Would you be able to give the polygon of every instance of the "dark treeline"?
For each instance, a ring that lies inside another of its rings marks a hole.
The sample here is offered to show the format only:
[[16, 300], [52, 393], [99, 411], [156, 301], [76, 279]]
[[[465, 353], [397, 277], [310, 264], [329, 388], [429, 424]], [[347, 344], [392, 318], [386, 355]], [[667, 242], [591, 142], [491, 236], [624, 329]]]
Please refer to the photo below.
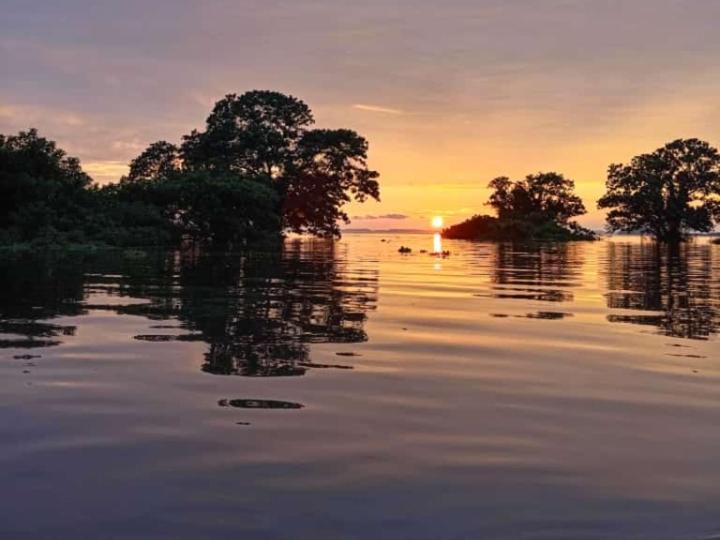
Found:
[[[283, 232], [309, 233], [320, 237], [339, 237], [341, 224], [350, 222], [342, 207], [352, 200], [379, 199], [378, 173], [367, 168], [367, 140], [350, 129], [313, 129], [314, 118], [307, 104], [294, 97], [271, 91], [251, 91], [241, 95], [229, 94], [215, 104], [202, 131], [193, 130], [177, 145], [164, 141], [155, 142], [130, 163], [129, 173], [114, 184], [98, 187], [82, 169], [79, 162], [33, 130], [0, 137], [0, 244], [33, 243], [44, 245], [63, 243], [96, 243], [125, 246], [172, 245], [188, 239], [218, 245], [240, 245], [252, 240], [280, 238]], [[676, 140], [651, 153], [637, 156], [628, 164], [609, 165], [606, 194], [598, 201], [598, 207], [607, 210], [607, 230], [613, 232], [648, 234], [663, 242], [677, 243], [693, 232], [711, 232], [720, 221], [720, 153], [706, 142], [696, 139]], [[444, 231], [447, 238], [494, 240], [592, 240], [597, 235], [572, 220], [588, 211], [575, 193], [575, 182], [556, 172], [532, 174], [519, 181], [500, 176], [489, 183], [491, 194], [487, 203], [496, 215], [477, 215]]]
[[367, 140], [349, 129], [311, 129], [314, 121], [310, 108], [298, 98], [271, 91], [251, 91], [239, 96], [231, 93], [215, 104], [203, 131], [193, 130], [178, 146], [165, 141], [155, 142], [131, 162], [129, 173], [117, 183], [101, 187], [93, 183], [77, 161], [32, 129], [17, 135], [0, 136], [0, 243], [82, 243], [95, 242], [114, 245], [168, 245], [187, 239], [230, 245], [257, 239], [278, 238], [284, 230], [326, 237], [340, 236], [339, 224], [350, 222], [342, 207], [351, 200], [379, 199], [378, 173], [367, 168]]
[[[598, 208], [608, 209], [607, 228], [609, 232], [637, 233], [651, 236], [662, 242], [677, 243], [693, 232], [711, 232], [720, 221], [720, 153], [706, 142], [695, 139], [675, 140], [649, 154], [643, 154], [632, 159], [629, 165], [613, 164], [609, 167], [605, 194], [598, 202]], [[594, 233], [579, 226], [572, 218], [585, 214], [587, 210], [580, 198], [574, 194], [574, 182], [557, 173], [538, 173], [515, 182], [503, 176], [492, 180], [488, 186], [492, 191], [487, 204], [496, 211], [496, 216], [477, 215], [462, 223], [447, 228], [443, 233], [447, 238], [498, 240], [584, 240], [596, 238]]]

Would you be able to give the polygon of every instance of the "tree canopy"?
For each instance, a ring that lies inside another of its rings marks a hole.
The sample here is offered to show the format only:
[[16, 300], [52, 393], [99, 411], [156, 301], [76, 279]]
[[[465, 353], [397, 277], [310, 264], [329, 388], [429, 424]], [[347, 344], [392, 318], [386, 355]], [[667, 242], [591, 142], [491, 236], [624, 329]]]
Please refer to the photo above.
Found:
[[90, 177], [81, 170], [79, 159], [68, 156], [51, 141], [39, 136], [37, 130], [31, 129], [18, 135], [0, 136], [0, 228], [22, 238], [27, 238], [46, 233], [54, 234], [66, 232], [76, 227], [86, 210], [86, 191], [91, 183]]
[[93, 185], [76, 158], [69, 157], [53, 143], [39, 136], [36, 130], [0, 137], [0, 241], [59, 240], [64, 235], [78, 241], [93, 240], [115, 244], [160, 244], [188, 238], [234, 244], [261, 237], [279, 237], [284, 230], [327, 237], [340, 236], [340, 223], [350, 222], [342, 206], [353, 200], [379, 199], [378, 173], [367, 167], [368, 142], [350, 129], [312, 129], [314, 119], [310, 108], [301, 100], [278, 92], [254, 90], [241, 95], [229, 94], [215, 104], [202, 131], [195, 130], [185, 136], [179, 146], [163, 140], [152, 143], [130, 163], [128, 174], [116, 184], [101, 187]]
[[609, 209], [607, 217], [608, 228], [612, 231], [650, 234], [660, 241], [677, 242], [691, 231], [710, 232], [720, 220], [720, 154], [706, 142], [696, 139], [678, 139], [651, 153], [634, 156], [629, 165], [617, 164], [610, 165], [606, 184], [607, 192], [598, 202], [599, 208]]
[[340, 236], [339, 223], [349, 223], [349, 218], [341, 207], [352, 200], [364, 202], [368, 198], [379, 200], [378, 172], [368, 169], [367, 160], [368, 143], [362, 136], [349, 129], [311, 129], [314, 119], [310, 108], [301, 100], [278, 92], [254, 90], [241, 95], [229, 94], [216, 103], [206, 122], [205, 132], [195, 130], [183, 138], [180, 153], [185, 170], [224, 174], [234, 174], [254, 178], [263, 177], [271, 179], [279, 194], [282, 227], [293, 232], [329, 237]]
[[188, 168], [199, 168], [255, 175], [265, 174], [271, 178], [282, 175], [306, 129], [314, 123], [312, 112], [304, 102], [294, 97], [277, 92], [254, 90], [241, 95], [229, 94], [216, 103], [206, 122], [206, 128], [204, 132], [194, 131], [183, 138], [182, 155]]
[[167, 180], [180, 171], [182, 164], [179, 149], [174, 145], [165, 141], [158, 141], [153, 143], [137, 157], [131, 161], [128, 175], [122, 178], [120, 182], [130, 182]]
[[572, 218], [587, 213], [586, 209], [581, 199], [574, 193], [575, 185], [573, 180], [567, 179], [561, 174], [553, 172], [527, 175], [524, 179], [513, 181], [506, 177], [499, 177], [492, 180], [487, 187], [493, 190], [487, 203], [496, 210], [498, 218], [502, 220], [511, 219], [519, 219], [539, 223], [549, 221], [564, 225]]
[[587, 213], [583, 202], [574, 192], [574, 181], [554, 172], [540, 172], [515, 181], [503, 176], [491, 180], [487, 187], [492, 191], [486, 203], [496, 211], [497, 217], [482, 215], [476, 215], [465, 221], [447, 228], [442, 232], [447, 238], [497, 240], [589, 240], [595, 237], [594, 233], [579, 226], [572, 218]]

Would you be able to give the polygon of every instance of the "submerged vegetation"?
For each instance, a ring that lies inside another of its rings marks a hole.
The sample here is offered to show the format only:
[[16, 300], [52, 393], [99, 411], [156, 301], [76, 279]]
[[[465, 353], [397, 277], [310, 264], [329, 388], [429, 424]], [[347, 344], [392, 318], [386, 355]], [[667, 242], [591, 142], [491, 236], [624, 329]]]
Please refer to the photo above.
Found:
[[189, 240], [234, 246], [251, 240], [279, 238], [284, 230], [326, 237], [340, 236], [339, 224], [350, 222], [342, 206], [352, 200], [379, 199], [378, 173], [367, 168], [367, 141], [353, 130], [310, 129], [314, 121], [310, 108], [298, 98], [271, 91], [251, 91], [239, 96], [231, 93], [215, 104], [203, 131], [194, 130], [177, 146], [165, 141], [155, 142], [130, 163], [129, 173], [117, 183], [98, 187], [82, 169], [78, 159], [71, 157], [33, 129], [16, 135], [0, 136], [0, 244], [32, 243], [42, 245], [71, 244], [98, 244], [123, 246], [170, 245]]
[[638, 232], [651, 235], [660, 241], [674, 243], [684, 239], [690, 232], [711, 232], [720, 221], [720, 153], [706, 142], [695, 139], [680, 140], [669, 143], [649, 154], [643, 154], [632, 159], [630, 165], [614, 164], [609, 167], [607, 182], [607, 192], [598, 202], [599, 207], [609, 209], [607, 220], [609, 231]]

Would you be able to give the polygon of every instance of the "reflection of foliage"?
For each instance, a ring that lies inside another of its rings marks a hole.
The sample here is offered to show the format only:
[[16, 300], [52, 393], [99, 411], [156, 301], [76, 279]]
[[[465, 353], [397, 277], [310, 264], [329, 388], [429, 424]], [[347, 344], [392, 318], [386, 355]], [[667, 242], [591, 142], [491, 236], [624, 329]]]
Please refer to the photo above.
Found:
[[582, 264], [577, 246], [567, 244], [524, 246], [520, 249], [510, 244], [496, 244], [495, 255], [493, 296], [497, 298], [508, 298], [554, 302], [572, 301], [573, 295], [568, 289], [572, 286]]
[[[363, 328], [367, 310], [374, 304], [375, 280], [344, 284], [342, 264], [335, 261], [332, 243], [316, 242], [309, 244], [290, 243], [284, 252], [235, 258], [235, 264], [225, 268], [226, 290], [216, 290], [217, 298], [184, 297], [180, 317], [190, 329], [202, 332], [210, 346], [203, 369], [211, 373], [256, 376], [302, 375], [310, 364], [308, 343], [331, 342], [349, 343], [365, 341], [367, 337]], [[197, 285], [185, 290], [200, 291], [197, 282], [207, 276], [206, 271], [217, 266], [211, 257], [198, 259], [185, 275]]]
[[0, 334], [13, 337], [0, 339], [0, 348], [19, 348], [42, 347], [60, 344], [57, 338], [74, 334], [75, 327], [42, 322], [54, 317], [78, 315], [84, 311], [80, 303], [83, 295], [82, 265], [77, 257], [30, 256], [26, 255], [18, 256], [6, 255], [0, 259]]
[[[288, 242], [282, 251], [224, 254], [205, 254], [194, 251], [176, 252], [156, 252], [126, 257], [116, 251], [87, 259], [68, 257], [45, 260], [29, 256], [0, 262], [0, 277], [7, 286], [0, 289], [0, 334], [24, 337], [7, 339], [7, 347], [45, 346], [61, 342], [57, 338], [74, 333], [74, 328], [40, 321], [60, 315], [78, 315], [89, 309], [143, 316], [151, 320], [179, 320], [178, 333], [169, 332], [134, 336], [138, 340], [154, 342], [179, 341], [204, 341], [209, 344], [202, 370], [212, 373], [252, 376], [278, 376], [301, 375], [311, 367], [348, 367], [313, 363], [309, 357], [309, 343], [356, 343], [368, 339], [364, 329], [367, 309], [373, 309], [378, 279], [375, 272], [352, 276], [336, 253], [333, 242], [319, 240], [311, 242]], [[134, 300], [117, 303], [112, 297], [123, 297]]]
[[610, 314], [607, 319], [612, 322], [621, 322], [656, 326], [661, 333], [669, 336], [696, 339], [705, 339], [717, 331], [720, 320], [717, 291], [713, 289], [712, 246], [692, 244], [676, 247], [645, 243], [637, 244], [621, 244], [609, 243], [608, 247], [607, 268], [608, 289], [607, 302], [609, 308], [636, 311], [629, 314]]

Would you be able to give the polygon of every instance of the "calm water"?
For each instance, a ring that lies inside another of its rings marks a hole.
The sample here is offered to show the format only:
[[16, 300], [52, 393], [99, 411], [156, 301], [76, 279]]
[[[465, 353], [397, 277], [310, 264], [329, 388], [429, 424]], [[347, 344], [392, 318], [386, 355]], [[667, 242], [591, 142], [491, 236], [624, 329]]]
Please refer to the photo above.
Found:
[[[720, 537], [720, 247], [699, 243], [672, 254], [635, 240], [538, 247], [443, 242], [453, 255], [443, 260], [418, 251], [434, 249], [431, 236], [350, 235], [334, 246], [320, 241], [288, 241], [283, 253], [252, 253], [227, 256], [134, 253], [60, 259], [3, 259], [0, 271], [0, 538], [146, 539], [288, 539], [711, 538]], [[415, 249], [411, 256], [396, 253], [402, 243]]]

